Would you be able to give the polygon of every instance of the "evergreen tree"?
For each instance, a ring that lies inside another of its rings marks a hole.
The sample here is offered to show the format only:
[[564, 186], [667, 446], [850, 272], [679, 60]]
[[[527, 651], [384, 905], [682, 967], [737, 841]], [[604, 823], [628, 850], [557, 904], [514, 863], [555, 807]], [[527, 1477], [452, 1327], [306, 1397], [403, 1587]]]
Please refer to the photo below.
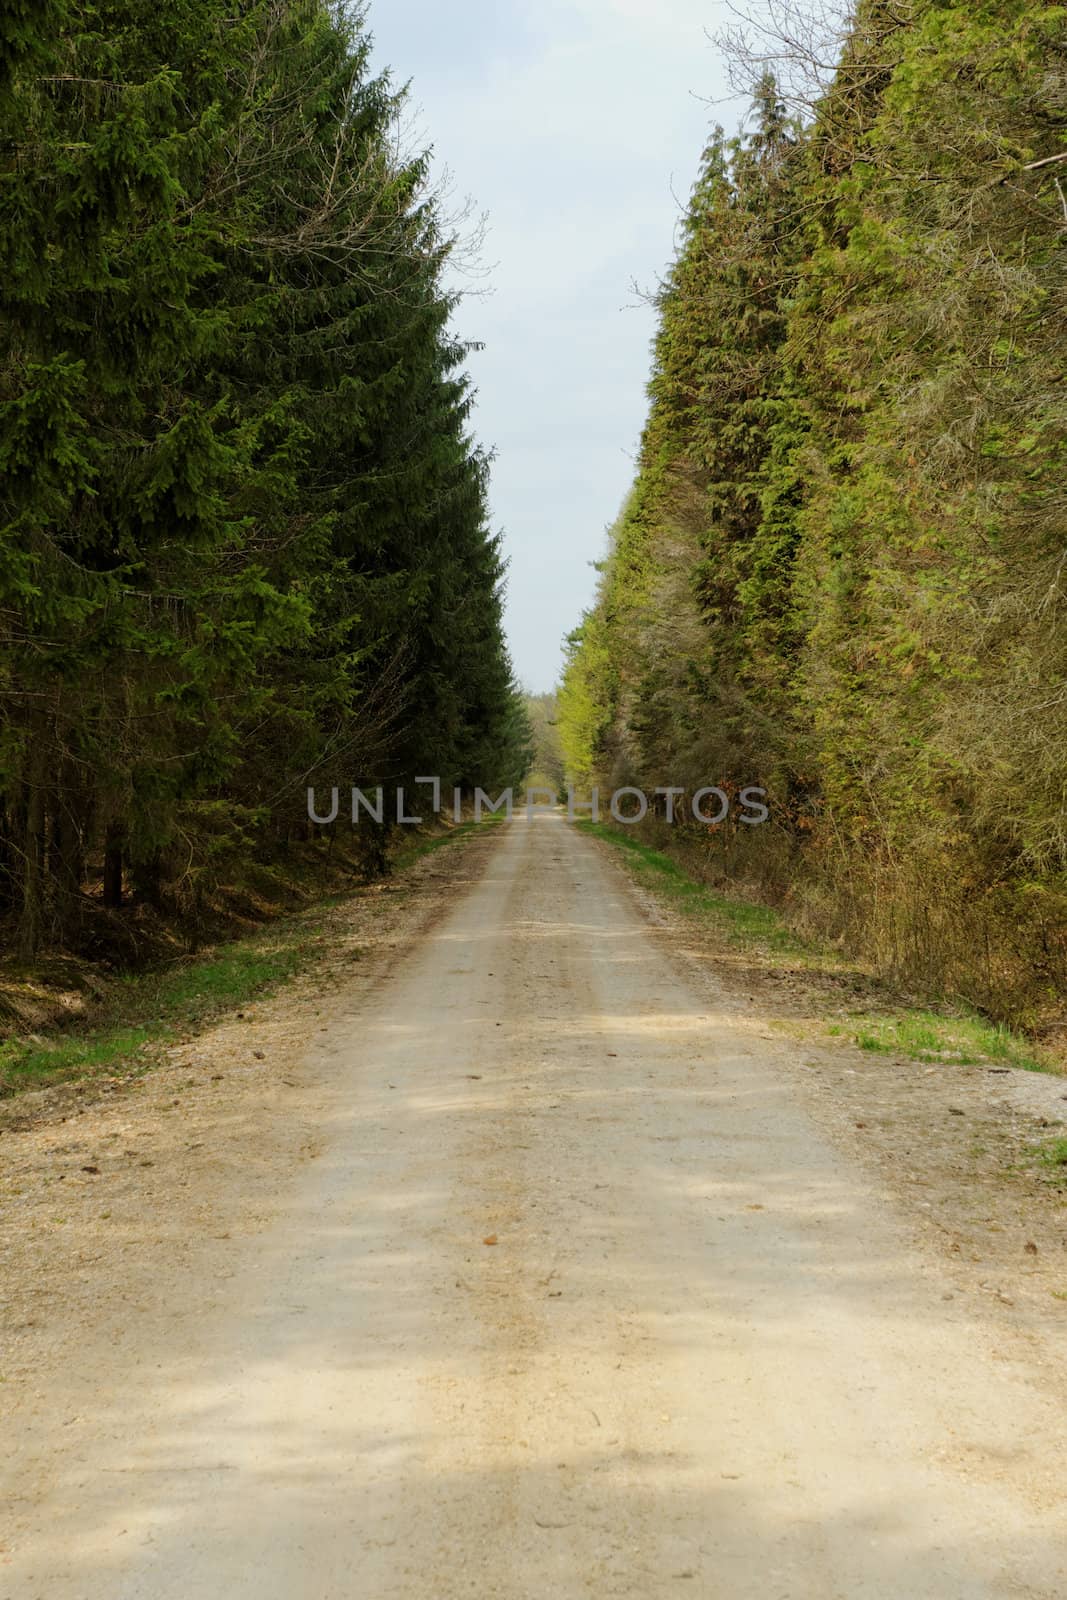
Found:
[[615, 532], [595, 608], [575, 637], [561, 700], [564, 743], [573, 771], [640, 782], [765, 782], [774, 800], [774, 827], [710, 839], [724, 871], [747, 871], [772, 883], [805, 918], [861, 947], [910, 981], [964, 995], [1005, 1017], [1031, 1016], [1067, 979], [1067, 809], [1062, 350], [1051, 333], [1065, 305], [1063, 268], [1066, 10], [1022, 0], [900, 6], [866, 0], [857, 7], [834, 80], [803, 128], [786, 118], [771, 80], [758, 84], [754, 132], [709, 146], [661, 303], [650, 412], [634, 491]]
[[465, 433], [470, 399], [441, 276], [451, 243], [426, 184], [425, 159], [398, 160], [391, 136], [399, 101], [386, 80], [370, 76], [366, 33], [326, 0], [259, 0], [236, 11], [216, 0], [161, 7], [139, 0], [62, 1], [10, 12], [0, 37], [0, 125], [9, 155], [0, 201], [0, 851], [5, 895], [27, 956], [47, 937], [76, 937], [91, 858], [101, 862], [103, 900], [115, 906], [128, 888], [159, 901], [176, 871], [197, 889], [272, 828], [300, 825], [307, 781], [397, 779], [427, 771], [471, 783], [481, 764], [521, 765], [517, 702], [500, 628], [500, 552], [486, 525], [486, 461]]

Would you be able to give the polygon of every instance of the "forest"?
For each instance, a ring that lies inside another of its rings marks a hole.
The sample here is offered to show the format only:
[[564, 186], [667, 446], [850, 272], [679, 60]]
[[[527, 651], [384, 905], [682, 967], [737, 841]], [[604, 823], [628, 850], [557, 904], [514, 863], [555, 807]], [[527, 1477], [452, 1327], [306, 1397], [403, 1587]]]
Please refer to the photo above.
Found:
[[1067, 0], [0, 0], [0, 1598], [39, 1600], [1067, 1600], [1067, 1209]]
[[47, 947], [108, 953], [114, 923], [132, 904], [195, 921], [219, 885], [308, 835], [307, 785], [403, 783], [424, 772], [461, 787], [522, 776], [527, 728], [501, 629], [502, 553], [487, 520], [487, 454], [470, 437], [469, 348], [449, 331], [455, 295], [446, 278], [458, 231], [430, 184], [426, 155], [406, 153], [396, 131], [403, 95], [369, 67], [369, 40], [359, 16], [326, 0], [182, 0], [14, 0], [0, 18], [0, 916], [5, 943], [27, 962]]
[[612, 529], [595, 602], [571, 637], [558, 717], [567, 770], [585, 784], [762, 784], [772, 797], [771, 825], [671, 831], [705, 877], [782, 907], [795, 928], [834, 939], [913, 991], [959, 998], [998, 1020], [1061, 1029], [1067, 980], [1067, 341], [1067, 7], [1028, 0], [861, 0], [826, 74], [796, 28], [746, 56], [755, 109], [740, 137], [715, 132], [702, 155], [673, 260], [656, 294], [658, 330], [636, 481]]

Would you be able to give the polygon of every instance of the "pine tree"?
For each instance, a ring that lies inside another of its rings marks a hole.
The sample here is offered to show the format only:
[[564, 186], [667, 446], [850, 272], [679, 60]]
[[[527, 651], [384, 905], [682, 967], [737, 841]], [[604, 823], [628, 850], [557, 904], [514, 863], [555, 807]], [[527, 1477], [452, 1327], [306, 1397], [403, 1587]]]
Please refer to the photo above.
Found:
[[128, 887], [159, 902], [177, 864], [196, 894], [271, 827], [299, 826], [308, 779], [400, 780], [427, 770], [470, 783], [479, 763], [521, 761], [514, 689], [501, 633], [499, 546], [486, 527], [486, 460], [466, 435], [470, 398], [441, 276], [451, 243], [426, 184], [426, 159], [398, 160], [391, 136], [399, 102], [386, 78], [369, 75], [367, 34], [324, 0], [253, 3], [236, 14], [219, 0], [191, 0], [180, 10], [102, 0], [90, 15], [74, 3], [15, 16], [5, 35], [0, 119], [14, 157], [0, 200], [0, 597], [3, 716], [0, 728], [1, 863], [27, 955], [46, 937], [76, 935], [87, 857], [102, 853], [103, 899], [115, 905]]

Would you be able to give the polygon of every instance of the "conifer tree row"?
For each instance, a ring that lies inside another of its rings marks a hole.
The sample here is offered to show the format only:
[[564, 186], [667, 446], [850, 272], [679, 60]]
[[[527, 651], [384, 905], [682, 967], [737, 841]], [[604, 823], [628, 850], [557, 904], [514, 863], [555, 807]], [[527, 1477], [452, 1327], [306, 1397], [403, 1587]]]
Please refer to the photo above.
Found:
[[0, 36], [0, 912], [29, 956], [45, 941], [74, 939], [93, 900], [188, 893], [269, 834], [304, 825], [306, 785], [398, 783], [427, 772], [459, 786], [514, 778], [523, 765], [523, 725], [501, 632], [501, 552], [486, 527], [486, 458], [468, 434], [467, 348], [448, 331], [453, 300], [441, 284], [451, 238], [427, 184], [426, 161], [396, 154], [397, 94], [368, 68], [368, 36], [347, 10], [326, 0], [38, 0], [6, 8]]
[[559, 717], [571, 774], [614, 784], [765, 784], [774, 802], [772, 827], [716, 831], [699, 841], [710, 873], [746, 877], [787, 902], [796, 921], [845, 940], [906, 981], [964, 997], [999, 1016], [1027, 1020], [1054, 1012], [1067, 984], [1067, 613], [1064, 338], [1067, 297], [1067, 8], [1026, 0], [861, 0], [832, 82], [805, 120], [789, 114], [771, 76], [759, 83], [751, 131], [730, 141], [717, 134], [704, 155], [676, 258], [661, 289], [649, 412], [636, 483], [615, 527], [596, 603], [572, 639]]

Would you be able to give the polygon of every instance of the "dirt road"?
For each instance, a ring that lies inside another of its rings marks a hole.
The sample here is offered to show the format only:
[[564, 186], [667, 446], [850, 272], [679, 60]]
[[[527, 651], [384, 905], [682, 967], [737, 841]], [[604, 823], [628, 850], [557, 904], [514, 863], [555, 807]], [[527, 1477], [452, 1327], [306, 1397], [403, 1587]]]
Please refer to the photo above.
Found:
[[[52, 1446], [50, 1474], [0, 1572], [0, 1593], [16, 1600], [561, 1600], [619, 1595], [639, 1600], [996, 1600], [1067, 1593], [1067, 1532], [1061, 1500], [1066, 1412], [953, 1296], [877, 1188], [819, 1132], [789, 1074], [727, 1010], [716, 1012], [641, 914], [630, 883], [601, 849], [553, 816], [500, 828], [483, 874], [430, 929], [393, 978], [318, 1034], [301, 1069], [314, 1085], [316, 1160], [277, 1174], [270, 1224], [248, 1239], [196, 1303], [128, 1310], [122, 1339], [87, 1333], [52, 1396], [41, 1397], [28, 1436], [35, 1462]], [[5, 1487], [17, 1493], [23, 1470], [16, 1440]]]

